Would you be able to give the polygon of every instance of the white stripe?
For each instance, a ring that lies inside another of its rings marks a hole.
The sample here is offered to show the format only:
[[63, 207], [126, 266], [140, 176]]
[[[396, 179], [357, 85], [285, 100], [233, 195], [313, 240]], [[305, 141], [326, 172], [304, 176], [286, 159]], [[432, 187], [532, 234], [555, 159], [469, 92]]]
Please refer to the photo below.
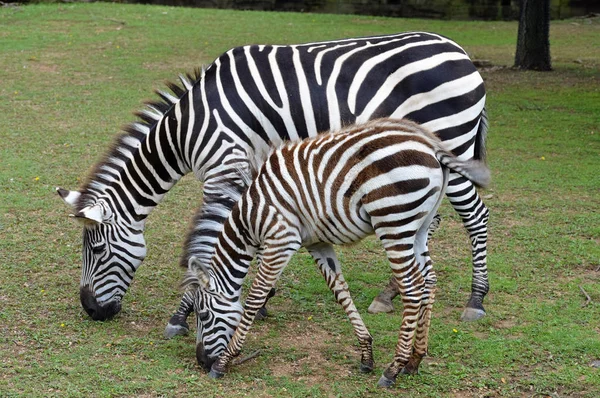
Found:
[[[428, 129], [431, 131], [437, 131], [464, 123], [478, 118], [485, 104], [486, 97], [484, 95], [476, 104], [458, 113], [445, 117], [433, 120], [422, 125], [423, 127]], [[458, 147], [473, 138], [477, 133], [479, 126], [479, 121], [470, 132], [461, 134], [461, 135], [453, 139], [444, 141], [444, 146], [449, 149], [452, 150]], [[471, 145], [466, 152], [458, 155], [457, 157], [462, 160], [467, 160], [473, 158], [474, 154], [474, 145]]]
[[314, 116], [314, 112], [311, 100], [310, 89], [301, 63], [299, 51], [296, 47], [292, 47], [293, 55], [293, 61], [298, 81], [298, 85], [300, 100], [302, 105], [307, 131], [309, 136], [317, 135], [318, 133]]
[[[391, 115], [392, 118], [401, 118], [413, 112], [421, 109], [426, 106], [451, 98], [461, 96], [476, 89], [483, 81], [478, 72], [476, 70], [471, 74], [463, 77], [440, 85], [428, 92], [417, 94], [412, 96], [399, 106]], [[464, 122], [464, 119], [459, 122]]]
[[[407, 77], [413, 74], [434, 68], [445, 62], [466, 59], [470, 59], [465, 54], [457, 52], [436, 54], [430, 57], [404, 65], [389, 75], [385, 82], [374, 96], [361, 116], [361, 120], [368, 121], [367, 115], [369, 116], [383, 100], [387, 99], [394, 88], [403, 80]], [[360, 67], [355, 76], [349, 89], [348, 96], [348, 105], [353, 114], [355, 111], [357, 94], [367, 75], [373, 68], [379, 64], [387, 61], [396, 56], [400, 56], [402, 52], [418, 47], [422, 47], [439, 44], [440, 40], [430, 40], [421, 42], [411, 43], [393, 49], [369, 59]]]

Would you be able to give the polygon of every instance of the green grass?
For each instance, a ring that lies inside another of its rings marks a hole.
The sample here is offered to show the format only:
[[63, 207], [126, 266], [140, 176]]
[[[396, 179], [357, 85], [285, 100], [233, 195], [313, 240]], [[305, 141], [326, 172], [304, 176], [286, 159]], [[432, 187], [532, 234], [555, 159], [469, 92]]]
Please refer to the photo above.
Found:
[[[443, 222], [430, 246], [439, 280], [430, 341], [430, 353], [417, 377], [400, 377], [395, 388], [385, 392], [376, 387], [377, 379], [393, 354], [400, 318], [399, 310], [390, 315], [368, 315], [365, 310], [390, 273], [378, 242], [372, 239], [339, 251], [355, 301], [375, 339], [376, 370], [371, 376], [358, 373], [359, 352], [349, 324], [305, 252], [300, 253], [284, 273], [278, 295], [272, 299], [270, 319], [254, 326], [244, 352], [261, 349], [261, 356], [233, 369], [222, 381], [212, 381], [195, 365], [193, 336], [167, 341], [162, 338], [163, 327], [179, 301], [178, 283], [183, 272], [176, 266], [188, 223], [200, 200], [201, 186], [186, 177], [149, 217], [146, 236], [150, 252], [124, 301], [123, 312], [110, 322], [92, 322], [81, 310], [78, 297], [81, 232], [54, 191], [56, 185], [75, 190], [121, 128], [162, 83], [213, 59], [232, 46], [251, 43], [292, 43], [411, 30], [437, 31], [460, 42], [474, 58], [486, 59], [497, 65], [512, 65], [517, 28], [514, 22], [449, 22], [332, 15], [259, 13], [98, 3], [0, 8], [0, 313], [0, 396], [257, 396], [266, 397], [311, 396], [550, 396], [600, 397], [600, 370], [588, 364], [600, 358], [600, 139], [600, 20], [552, 21], [551, 50], [555, 72], [533, 74], [500, 67], [481, 71], [486, 81], [491, 126], [488, 143], [494, 185], [483, 194], [491, 212], [489, 247], [490, 292], [485, 303], [489, 316], [476, 323], [463, 324], [458, 320], [470, 288], [470, 251], [467, 237], [449, 205], [442, 207]], [[580, 287], [592, 298], [587, 306]]]

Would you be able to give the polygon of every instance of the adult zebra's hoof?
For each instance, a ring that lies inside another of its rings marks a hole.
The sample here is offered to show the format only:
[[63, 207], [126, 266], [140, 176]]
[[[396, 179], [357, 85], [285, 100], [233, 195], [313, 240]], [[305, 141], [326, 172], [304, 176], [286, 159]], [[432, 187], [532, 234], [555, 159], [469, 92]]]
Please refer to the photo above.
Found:
[[388, 388], [394, 385], [395, 381], [386, 377], [385, 375], [382, 375], [378, 382], [378, 386]]
[[461, 316], [461, 320], [466, 322], [475, 321], [480, 319], [486, 316], [486, 313], [484, 309], [482, 309], [467, 307], [463, 312]]
[[381, 313], [387, 313], [395, 311], [392, 303], [390, 299], [390, 301], [384, 301], [380, 300], [376, 297], [372, 302], [368, 309], [368, 313], [374, 314]]
[[170, 339], [176, 336], [185, 336], [189, 334], [189, 325], [185, 322], [182, 324], [176, 324], [174, 325], [170, 323], [168, 323], [166, 327], [164, 332], [164, 336], [166, 339]]

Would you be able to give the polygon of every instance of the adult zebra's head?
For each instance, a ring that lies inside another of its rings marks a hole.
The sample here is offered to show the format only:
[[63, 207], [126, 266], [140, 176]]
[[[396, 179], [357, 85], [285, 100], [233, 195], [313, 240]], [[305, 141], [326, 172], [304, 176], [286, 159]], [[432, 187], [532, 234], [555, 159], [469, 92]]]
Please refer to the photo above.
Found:
[[214, 280], [207, 268], [193, 256], [189, 261], [188, 266], [182, 285], [184, 289], [194, 292], [194, 309], [197, 323], [196, 354], [198, 364], [203, 367], [206, 371], [210, 371], [212, 365], [226, 348], [242, 318], [243, 308], [238, 298], [228, 297], [216, 290]]
[[92, 203], [80, 203], [83, 195], [79, 192], [57, 188], [57, 192], [62, 199], [73, 208], [75, 212], [72, 216], [83, 224], [82, 269], [80, 287], [80, 300], [85, 311], [93, 320], [106, 320], [117, 314], [121, 309], [121, 300], [131, 283], [135, 272], [142, 262], [146, 254], [146, 245], [141, 227], [133, 227], [131, 223], [119, 218], [108, 200], [96, 198]]

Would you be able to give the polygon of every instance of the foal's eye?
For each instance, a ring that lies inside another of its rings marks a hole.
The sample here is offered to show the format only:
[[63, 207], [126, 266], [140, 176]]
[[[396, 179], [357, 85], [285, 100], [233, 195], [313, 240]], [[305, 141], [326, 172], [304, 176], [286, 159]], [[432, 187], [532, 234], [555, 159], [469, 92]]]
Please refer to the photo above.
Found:
[[198, 317], [201, 321], [205, 321], [208, 320], [209, 316], [208, 311], [202, 311], [198, 313]]
[[92, 248], [91, 249], [93, 254], [97, 255], [101, 255], [104, 251], [104, 245], [100, 244], [98, 245], [92, 246]]

